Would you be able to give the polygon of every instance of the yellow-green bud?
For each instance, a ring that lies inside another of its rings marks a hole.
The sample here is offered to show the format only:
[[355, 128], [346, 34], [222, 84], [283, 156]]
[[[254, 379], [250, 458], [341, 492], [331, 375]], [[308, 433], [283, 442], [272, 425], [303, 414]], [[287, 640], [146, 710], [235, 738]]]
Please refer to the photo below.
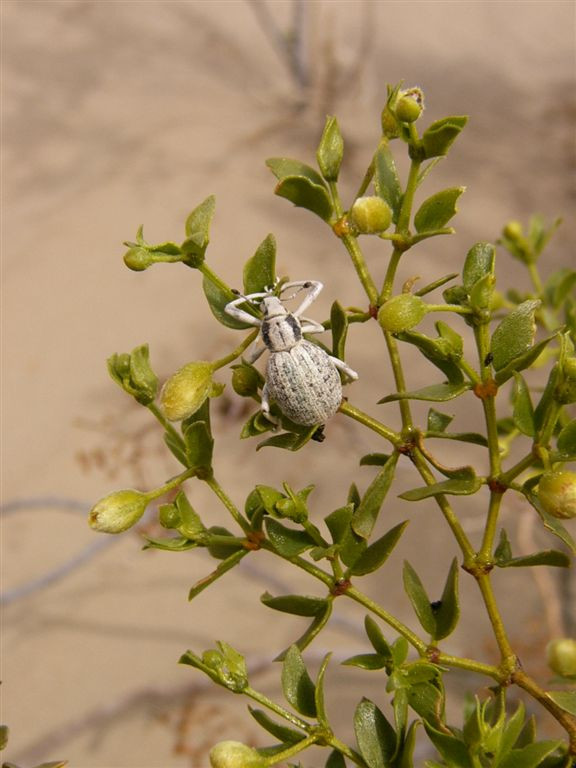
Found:
[[513, 241], [518, 240], [523, 237], [523, 229], [522, 225], [519, 221], [515, 220], [510, 220], [505, 226], [503, 230], [504, 236]]
[[554, 393], [554, 397], [556, 401], [562, 404], [570, 404], [576, 402], [576, 357], [570, 357], [565, 360], [562, 366], [562, 375], [559, 383]]
[[171, 421], [178, 421], [186, 418], [196, 412], [202, 405], [211, 392], [213, 384], [212, 380], [213, 366], [209, 362], [200, 361], [187, 364], [166, 381], [161, 393], [161, 404], [166, 417]]
[[259, 385], [261, 384], [261, 374], [254, 367], [242, 364], [234, 367], [232, 377], [232, 385], [235, 392], [239, 395], [245, 397], [251, 397], [257, 394]]
[[557, 674], [566, 677], [576, 677], [576, 640], [571, 638], [560, 638], [550, 642], [546, 649], [547, 663], [551, 670]]
[[538, 483], [538, 497], [545, 512], [558, 519], [570, 519], [576, 517], [576, 473], [571, 471], [550, 471], [544, 473]]
[[126, 489], [111, 493], [98, 501], [89, 514], [89, 526], [97, 531], [107, 533], [120, 533], [135, 525], [143, 515], [148, 503], [148, 499], [146, 495], [138, 491], [130, 489]]
[[410, 293], [404, 293], [393, 297], [382, 305], [378, 313], [378, 321], [384, 330], [393, 333], [397, 333], [408, 330], [418, 324], [423, 318], [427, 312], [427, 306], [423, 299]]
[[148, 268], [154, 263], [154, 259], [150, 254], [148, 250], [140, 247], [134, 246], [129, 249], [124, 255], [124, 264], [130, 269], [134, 271], [142, 271]]
[[416, 121], [420, 116], [424, 108], [423, 99], [423, 94], [420, 88], [416, 87], [400, 92], [398, 100], [396, 103], [395, 110], [396, 117], [402, 122], [409, 123]]
[[348, 218], [349, 222], [358, 233], [365, 234], [372, 234], [384, 232], [390, 225], [392, 221], [392, 212], [389, 206], [382, 198], [375, 196], [359, 198], [355, 201], [349, 213]]
[[266, 763], [265, 759], [254, 749], [240, 742], [230, 740], [221, 742], [215, 745], [211, 750], [209, 755], [211, 768], [262, 768]]

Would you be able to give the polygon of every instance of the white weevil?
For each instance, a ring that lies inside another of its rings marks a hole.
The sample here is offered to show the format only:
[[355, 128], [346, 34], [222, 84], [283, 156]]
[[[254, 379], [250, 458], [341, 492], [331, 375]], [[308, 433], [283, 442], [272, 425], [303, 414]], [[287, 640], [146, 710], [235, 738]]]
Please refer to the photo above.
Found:
[[[273, 295], [272, 290], [239, 297], [226, 305], [225, 310], [231, 317], [262, 329], [253, 350], [246, 357], [253, 363], [267, 348], [270, 352], [266, 373], [266, 382], [262, 391], [261, 409], [266, 418], [275, 423], [270, 413], [270, 400], [275, 401], [285, 415], [295, 423], [309, 426], [322, 424], [335, 414], [342, 402], [342, 386], [337, 368], [354, 381], [359, 375], [340, 360], [327, 354], [322, 348], [304, 339], [302, 333], [318, 333], [325, 330], [323, 326], [315, 321], [302, 317], [303, 313], [317, 297], [324, 285], [319, 281], [298, 281], [285, 284], [279, 296], [289, 289], [296, 289], [292, 295], [284, 297], [284, 301], [294, 298], [299, 291], [304, 290], [309, 292], [295, 312], [289, 312], [283, 304], [281, 297]], [[240, 304], [257, 299], [262, 313], [262, 320], [240, 308]], [[266, 347], [258, 346], [261, 337]]]

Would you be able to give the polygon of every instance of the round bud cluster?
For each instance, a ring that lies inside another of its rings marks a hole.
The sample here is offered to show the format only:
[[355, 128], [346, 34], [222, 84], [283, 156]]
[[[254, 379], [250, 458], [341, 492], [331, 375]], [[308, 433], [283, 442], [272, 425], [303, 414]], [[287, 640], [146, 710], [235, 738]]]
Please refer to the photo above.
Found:
[[550, 642], [546, 649], [547, 663], [551, 670], [558, 675], [565, 677], [576, 677], [576, 640], [571, 638], [560, 638]]
[[391, 298], [382, 305], [378, 313], [378, 322], [384, 330], [393, 333], [399, 333], [408, 330], [420, 323], [427, 312], [427, 306], [423, 299], [410, 293], [403, 293]]
[[576, 473], [571, 471], [550, 471], [544, 473], [538, 483], [538, 496], [544, 511], [557, 519], [570, 519], [576, 517]]
[[395, 108], [395, 114], [398, 120], [402, 122], [409, 123], [415, 122], [420, 116], [424, 108], [424, 98], [422, 90], [418, 87], [414, 87], [406, 90], [400, 91], [398, 99]]
[[262, 768], [266, 764], [264, 758], [255, 750], [240, 742], [230, 740], [221, 742], [215, 745], [210, 752], [210, 762], [211, 768]]
[[178, 421], [186, 418], [196, 412], [202, 405], [212, 390], [212, 381], [213, 365], [207, 362], [200, 361], [187, 364], [166, 381], [161, 393], [161, 401], [163, 410], [167, 418], [171, 421]]
[[382, 198], [376, 196], [360, 197], [354, 203], [348, 215], [348, 220], [353, 229], [360, 234], [377, 234], [386, 231], [392, 222], [392, 212], [389, 206]]
[[138, 491], [130, 489], [126, 489], [111, 493], [96, 503], [89, 513], [89, 524], [91, 528], [99, 532], [110, 533], [120, 533], [134, 526], [143, 515], [148, 503], [148, 496]]

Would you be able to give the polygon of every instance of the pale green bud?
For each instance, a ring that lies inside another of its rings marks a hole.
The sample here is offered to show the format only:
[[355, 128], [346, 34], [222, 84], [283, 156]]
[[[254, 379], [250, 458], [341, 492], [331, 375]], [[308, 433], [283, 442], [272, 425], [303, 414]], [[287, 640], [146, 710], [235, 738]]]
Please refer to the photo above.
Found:
[[230, 740], [217, 743], [211, 750], [209, 755], [211, 768], [264, 768], [266, 761], [256, 750], [240, 742]]
[[212, 378], [213, 368], [212, 364], [202, 361], [187, 364], [166, 381], [161, 393], [161, 404], [166, 417], [171, 421], [178, 421], [186, 418], [196, 412], [202, 405], [212, 391], [213, 385]]
[[576, 640], [571, 638], [560, 638], [550, 642], [546, 649], [547, 663], [551, 670], [557, 674], [566, 677], [576, 677]]
[[505, 226], [503, 230], [503, 235], [509, 239], [513, 241], [518, 240], [523, 237], [523, 229], [522, 225], [519, 221], [515, 220], [510, 220]]
[[384, 330], [393, 333], [398, 333], [408, 330], [417, 325], [427, 313], [427, 306], [423, 299], [410, 293], [404, 293], [393, 297], [382, 305], [378, 313], [378, 322]]
[[569, 471], [550, 471], [544, 473], [538, 483], [538, 497], [545, 512], [558, 519], [570, 519], [576, 517], [576, 473]]
[[148, 502], [148, 496], [138, 491], [130, 489], [126, 489], [111, 493], [98, 501], [89, 514], [89, 526], [97, 531], [107, 533], [120, 533], [132, 527], [140, 520], [146, 509]]
[[422, 90], [418, 87], [414, 87], [400, 92], [395, 108], [396, 118], [402, 122], [409, 123], [415, 122], [420, 116], [424, 108], [424, 98]]
[[348, 218], [349, 222], [355, 230], [361, 234], [372, 234], [384, 232], [390, 225], [392, 221], [392, 212], [389, 206], [382, 198], [375, 196], [358, 198], [354, 203], [349, 213]]

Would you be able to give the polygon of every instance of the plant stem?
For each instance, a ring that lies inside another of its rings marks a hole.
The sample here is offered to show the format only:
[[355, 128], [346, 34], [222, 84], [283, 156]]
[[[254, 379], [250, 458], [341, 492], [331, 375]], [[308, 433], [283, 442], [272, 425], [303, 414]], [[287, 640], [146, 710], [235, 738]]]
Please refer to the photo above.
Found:
[[340, 406], [339, 411], [344, 414], [368, 427], [387, 440], [395, 447], [399, 446], [402, 442], [400, 435], [396, 432], [390, 429], [380, 422], [349, 403], [348, 401], [343, 401]]
[[341, 239], [349, 254], [359, 279], [368, 297], [371, 306], [375, 307], [378, 306], [378, 291], [373, 279], [368, 270], [361, 250], [358, 244], [356, 237], [349, 234], [342, 234]]
[[400, 634], [416, 649], [421, 656], [426, 656], [427, 644], [422, 640], [404, 624], [395, 617], [386, 611], [369, 597], [351, 585], [343, 594], [359, 603], [376, 615]]
[[238, 509], [227, 495], [221, 486], [217, 481], [213, 475], [211, 475], [203, 479], [230, 513], [233, 518], [246, 534], [251, 533], [251, 527], [248, 521], [243, 517]]
[[161, 486], [146, 493], [149, 500], [155, 499], [178, 487], [186, 480], [194, 476], [197, 469], [188, 469], [171, 479]]
[[252, 331], [241, 344], [230, 353], [224, 357], [212, 363], [214, 370], [224, 367], [235, 360], [242, 355], [242, 354], [255, 340], [258, 336], [260, 329], [258, 328]]

